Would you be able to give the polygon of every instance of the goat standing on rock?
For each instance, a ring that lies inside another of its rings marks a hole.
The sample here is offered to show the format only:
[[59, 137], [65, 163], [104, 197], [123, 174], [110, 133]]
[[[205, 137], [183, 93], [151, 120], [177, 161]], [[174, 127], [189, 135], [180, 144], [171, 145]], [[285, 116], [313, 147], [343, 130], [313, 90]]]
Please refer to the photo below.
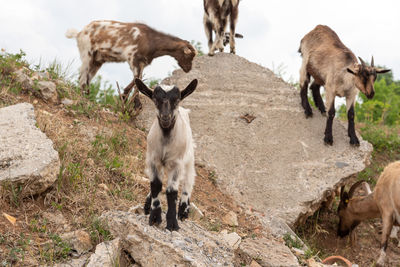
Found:
[[[230, 29], [229, 38], [230, 48], [230, 52], [234, 54], [236, 53], [235, 46], [235, 37], [242, 38], [243, 36], [235, 33], [235, 29], [238, 15], [238, 10], [239, 0], [204, 0], [204, 25], [205, 31], [208, 41], [209, 53], [207, 54], [213, 57], [215, 50], [219, 49], [220, 52], [223, 52], [224, 48], [225, 28], [226, 28], [228, 17], [230, 21]], [[214, 43], [212, 38], [213, 30], [216, 34]]]
[[[108, 20], [92, 21], [79, 32], [74, 29], [69, 29], [66, 34], [66, 38], [76, 38], [82, 63], [79, 81], [82, 90], [86, 89], [87, 93], [90, 82], [104, 62], [128, 62], [135, 78], [141, 79], [144, 67], [150, 64], [154, 58], [166, 55], [172, 56], [177, 60], [178, 64], [185, 72], [189, 72], [192, 67], [192, 62], [197, 52], [189, 42], [167, 34], [157, 31], [146, 25], [141, 23], [126, 23]], [[122, 97], [126, 100], [134, 84], [134, 80], [125, 89]]]
[[180, 220], [188, 217], [190, 203], [190, 199], [195, 177], [194, 154], [194, 145], [189, 118], [189, 110], [179, 107], [179, 102], [191, 94], [197, 88], [197, 79], [193, 80], [182, 92], [176, 86], [159, 85], [152, 91], [139, 79], [134, 79], [138, 90], [151, 99], [154, 103], [157, 109], [157, 116], [150, 129], [147, 139], [146, 166], [146, 172], [150, 179], [150, 192], [146, 199], [144, 209], [146, 214], [150, 213], [149, 222], [150, 225], [161, 223], [161, 207], [158, 196], [162, 188], [163, 171], [166, 170], [168, 175], [168, 182], [166, 192], [168, 204], [168, 210], [166, 215], [167, 223], [166, 228], [171, 231], [178, 230], [179, 228], [176, 216], [176, 205], [179, 183], [183, 179], [183, 189], [179, 205], [178, 216]]
[[355, 239], [353, 231], [358, 224], [363, 220], [381, 217], [383, 225], [381, 241], [381, 252], [376, 266], [383, 266], [385, 259], [389, 236], [394, 229], [396, 234], [398, 229], [395, 225], [400, 226], [400, 160], [388, 165], [381, 174], [374, 190], [372, 194], [367, 183], [367, 189], [368, 195], [363, 197], [353, 197], [354, 190], [364, 181], [359, 181], [352, 186], [348, 193], [344, 191], [344, 186], [341, 187], [340, 202], [338, 212], [340, 219], [338, 229], [338, 236], [343, 237], [351, 233], [352, 243]]
[[[354, 54], [341, 41], [336, 33], [327, 26], [319, 25], [301, 39], [299, 51], [303, 58], [302, 65], [300, 71], [301, 102], [304, 109], [306, 117], [312, 117], [312, 110], [308, 101], [307, 92], [311, 76], [315, 79], [310, 87], [316, 105], [322, 114], [326, 113], [325, 106], [329, 109], [325, 132], [324, 142], [329, 145], [333, 145], [332, 126], [333, 120], [335, 116], [335, 107], [334, 102], [336, 96], [346, 97], [346, 103], [348, 119], [348, 133], [351, 145], [359, 145], [359, 141], [355, 133], [354, 120], [354, 106], [359, 90], [365, 94], [367, 98], [372, 99], [374, 95], [374, 82], [378, 74], [390, 71], [386, 69], [382, 69], [374, 67], [374, 61], [372, 56], [371, 66], [367, 66], [360, 57], [361, 64], [359, 64]], [[324, 104], [320, 94], [320, 87], [324, 85], [326, 92], [326, 106]]]

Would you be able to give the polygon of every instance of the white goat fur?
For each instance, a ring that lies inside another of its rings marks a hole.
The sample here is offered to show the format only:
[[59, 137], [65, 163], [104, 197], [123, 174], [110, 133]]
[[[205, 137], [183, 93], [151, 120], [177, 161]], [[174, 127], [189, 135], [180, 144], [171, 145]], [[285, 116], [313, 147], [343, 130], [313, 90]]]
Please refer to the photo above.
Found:
[[[181, 180], [183, 180], [183, 185], [182, 192], [186, 192], [188, 194], [181, 194], [181, 203], [186, 202], [187, 203], [190, 198], [195, 179], [194, 152], [194, 142], [192, 137], [192, 133], [190, 125], [189, 114], [190, 110], [179, 107], [175, 110], [176, 121], [175, 125], [171, 132], [170, 141], [166, 142], [156, 117], [150, 129], [147, 139], [146, 166], [146, 173], [151, 180], [154, 176], [151, 166], [154, 165], [159, 173], [161, 180], [163, 176], [163, 169], [167, 172], [168, 176], [167, 191], [177, 191]], [[176, 170], [178, 174], [178, 179], [174, 182], [173, 175]], [[153, 203], [159, 199], [157, 198], [152, 198], [152, 208], [154, 208]], [[161, 86], [166, 91], [170, 88], [163, 86]]]

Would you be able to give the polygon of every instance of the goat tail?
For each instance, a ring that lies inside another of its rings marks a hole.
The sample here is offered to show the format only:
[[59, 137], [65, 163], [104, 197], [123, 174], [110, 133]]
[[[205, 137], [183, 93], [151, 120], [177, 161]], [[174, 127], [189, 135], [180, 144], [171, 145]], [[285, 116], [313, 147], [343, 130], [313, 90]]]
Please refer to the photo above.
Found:
[[69, 28], [65, 34], [66, 37], [70, 39], [75, 38], [76, 38], [79, 32], [78, 30], [71, 28], [70, 30]]

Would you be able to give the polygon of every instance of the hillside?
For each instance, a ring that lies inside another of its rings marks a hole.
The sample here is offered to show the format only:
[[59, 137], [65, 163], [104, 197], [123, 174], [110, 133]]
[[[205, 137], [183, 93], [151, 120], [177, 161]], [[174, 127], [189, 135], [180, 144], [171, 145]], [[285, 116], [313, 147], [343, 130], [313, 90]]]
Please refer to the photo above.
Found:
[[[3, 265], [28, 266], [66, 262], [75, 266], [83, 266], [104, 248], [117, 251], [115, 266], [151, 266], [163, 264], [157, 261], [168, 253], [170, 263], [185, 266], [208, 266], [219, 263], [231, 266], [296, 266], [318, 256], [305, 246], [302, 255], [284, 245], [298, 242], [292, 228], [304, 225], [306, 219], [328, 201], [335, 190], [368, 165], [372, 146], [364, 140], [359, 148], [349, 147], [345, 125], [338, 120], [333, 123], [334, 147], [325, 146], [322, 141], [325, 118], [316, 113], [312, 119], [305, 120], [297, 90], [278, 78], [269, 70], [235, 55], [219, 53], [213, 57], [202, 56], [195, 58], [193, 69], [187, 75], [178, 69], [163, 82], [183, 87], [196, 77], [199, 81], [198, 89], [181, 104], [191, 110], [190, 116], [196, 146], [196, 167], [197, 175], [192, 202], [198, 207], [188, 221], [180, 223], [181, 231], [171, 234], [163, 228], [148, 227], [146, 218], [140, 208], [149, 190], [149, 182], [144, 173], [144, 158], [146, 146], [146, 134], [154, 115], [152, 103], [143, 97], [144, 108], [138, 116], [120, 113], [118, 98], [99, 90], [99, 84], [92, 85], [93, 95], [82, 96], [76, 84], [63, 78], [61, 69], [54, 66], [44, 69], [32, 69], [23, 59], [23, 55], [4, 54], [0, 58], [0, 107], [10, 107], [18, 103], [29, 103], [33, 105], [36, 126], [50, 139], [59, 157], [59, 171], [53, 185], [35, 194], [28, 192], [29, 184], [24, 185], [0, 182], [0, 253]], [[86, 239], [84, 249], [66, 237], [72, 233], [79, 240]], [[0, 171], [10, 167], [12, 161], [3, 159], [0, 148]], [[166, 208], [165, 193], [161, 198], [164, 212]]]

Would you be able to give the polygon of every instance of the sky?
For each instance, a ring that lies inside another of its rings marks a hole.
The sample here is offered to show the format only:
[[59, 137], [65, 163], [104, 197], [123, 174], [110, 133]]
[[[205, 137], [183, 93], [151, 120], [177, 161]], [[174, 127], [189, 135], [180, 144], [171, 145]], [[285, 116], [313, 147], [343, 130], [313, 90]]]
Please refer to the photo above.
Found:
[[[314, 0], [241, 0], [239, 7], [239, 15], [236, 31], [244, 35], [244, 39], [237, 39], [236, 50], [237, 55], [281, 73], [286, 80], [298, 81], [301, 58], [297, 52], [301, 38], [319, 24], [328, 25], [338, 34], [344, 44], [358, 56], [369, 62], [373, 54], [376, 65], [384, 65], [392, 70], [396, 79], [400, 79], [400, 0], [384, 0], [380, 1], [362, 0], [351, 1], [345, 0], [328, 1]], [[80, 64], [79, 52], [75, 40], [65, 38], [65, 31], [70, 28], [81, 29], [93, 20], [108, 19], [126, 22], [143, 22], [156, 29], [183, 39], [201, 41], [204, 53], [208, 51], [203, 25], [203, 0], [73, 0], [65, 1], [43, 0], [0, 0], [0, 48], [13, 53], [22, 49], [27, 55], [28, 63], [45, 65], [56, 59], [65, 66], [69, 66], [69, 72], [77, 77]], [[117, 80], [122, 87], [130, 82], [133, 75], [127, 63], [111, 63], [103, 65], [98, 74], [113, 85]], [[144, 78], [166, 78], [178, 65], [173, 58], [166, 56], [155, 59], [144, 71]], [[229, 52], [228, 45], [224, 51]]]

